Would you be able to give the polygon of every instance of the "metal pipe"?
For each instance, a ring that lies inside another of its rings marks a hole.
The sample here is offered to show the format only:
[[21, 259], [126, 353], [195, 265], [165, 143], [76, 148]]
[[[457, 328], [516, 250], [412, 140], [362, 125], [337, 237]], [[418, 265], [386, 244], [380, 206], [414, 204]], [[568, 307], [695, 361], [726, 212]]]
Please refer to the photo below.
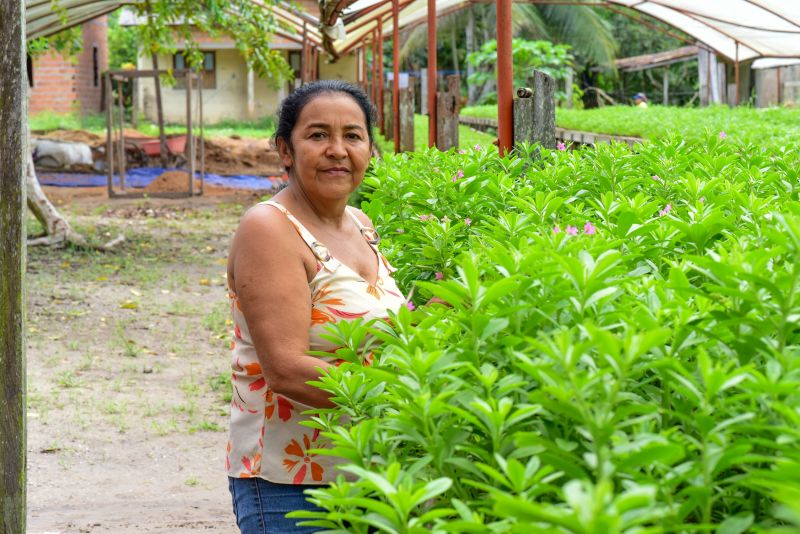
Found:
[[382, 23], [377, 26], [378, 30], [378, 56], [379, 60], [378, 69], [378, 76], [379, 80], [378, 89], [379, 98], [376, 104], [378, 108], [379, 130], [381, 134], [385, 134], [384, 119], [384, 87], [385, 83], [384, 68], [383, 39], [383, 29]]
[[497, 66], [498, 114], [498, 146], [500, 154], [503, 155], [510, 151], [513, 145], [513, 76], [512, 53], [512, 0], [498, 0], [496, 6]]
[[392, 16], [393, 26], [392, 30], [393, 36], [393, 92], [392, 96], [393, 128], [393, 133], [395, 149], [396, 154], [400, 152], [400, 121], [399, 88], [400, 58], [399, 19], [399, 0], [392, 0]]
[[428, 146], [432, 147], [436, 146], [437, 132], [437, 97], [436, 93], [437, 85], [437, 33], [436, 0], [428, 0], [427, 8], [428, 28], [428, 58], [427, 71], [428, 125]]
[[740, 104], [740, 72], [739, 49], [739, 43], [737, 40], [735, 43], [735, 62], [734, 66], [735, 74], [736, 94], [735, 92], [736, 99], [734, 105], [737, 106]]

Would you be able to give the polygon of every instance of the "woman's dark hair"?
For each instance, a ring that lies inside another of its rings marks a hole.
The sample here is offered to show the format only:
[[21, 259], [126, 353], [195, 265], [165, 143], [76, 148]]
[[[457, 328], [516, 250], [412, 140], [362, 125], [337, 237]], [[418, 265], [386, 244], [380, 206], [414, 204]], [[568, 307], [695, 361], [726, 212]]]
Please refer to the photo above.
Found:
[[370, 143], [374, 143], [372, 127], [375, 120], [375, 109], [366, 94], [361, 88], [340, 80], [320, 80], [303, 85], [296, 89], [281, 102], [278, 112], [278, 121], [274, 139], [281, 138], [291, 146], [291, 134], [304, 107], [315, 98], [321, 95], [342, 93], [349, 96], [355, 101], [364, 113]]

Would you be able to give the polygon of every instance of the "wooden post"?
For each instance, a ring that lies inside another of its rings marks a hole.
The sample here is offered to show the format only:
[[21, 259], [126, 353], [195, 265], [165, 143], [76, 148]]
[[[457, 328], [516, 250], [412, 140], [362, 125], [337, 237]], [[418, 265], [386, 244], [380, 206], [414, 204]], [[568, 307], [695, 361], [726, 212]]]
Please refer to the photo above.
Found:
[[393, 82], [392, 101], [393, 127], [394, 129], [393, 136], [395, 152], [399, 152], [400, 148], [399, 91], [400, 58], [399, 17], [399, 0], [392, 0], [393, 39]]
[[460, 80], [458, 75], [451, 75], [446, 78], [447, 91], [437, 93], [437, 137], [436, 146], [441, 150], [448, 150], [452, 148], [457, 148], [459, 144], [458, 124], [460, 88]]
[[504, 155], [512, 148], [513, 142], [513, 75], [512, 52], [512, 0], [497, 0], [496, 5], [497, 66], [498, 116], [498, 146], [500, 154]]
[[203, 106], [203, 96], [202, 92], [203, 84], [203, 71], [199, 71], [198, 90], [198, 110], [199, 132], [199, 148], [200, 170], [200, 195], [204, 195], [205, 171], [205, 152], [204, 129]]
[[112, 116], [113, 101], [111, 91], [111, 75], [106, 71], [103, 82], [104, 84], [107, 134], [106, 139], [106, 162], [108, 182], [108, 190], [109, 198], [113, 197], [113, 164], [114, 160], [113, 127], [113, 114]]
[[[156, 74], [154, 77], [155, 81], [155, 94], [157, 113], [157, 119], [159, 128], [160, 150], [161, 161], [162, 167], [168, 167], [168, 151], [164, 126], [163, 107], [160, 79], [160, 75]], [[153, 70], [158, 72], [159, 70], [157, 53], [152, 53]]]
[[537, 143], [548, 149], [556, 148], [555, 127], [555, 80], [550, 76], [540, 71], [535, 71], [531, 82], [532, 88], [522, 88], [517, 91], [518, 98], [514, 101], [514, 144], [517, 145], [522, 142]]
[[[118, 98], [118, 102], [120, 109], [120, 113], [119, 117], [120, 123], [120, 130], [118, 144], [119, 169], [120, 185], [121, 190], [125, 190], [126, 157], [125, 148], [124, 123], [124, 109], [123, 82], [121, 79], [117, 79]], [[113, 106], [113, 98], [112, 100], [112, 108]]]
[[131, 84], [132, 82], [132, 103], [131, 124], [133, 129], [138, 129], [138, 116], [140, 104], [139, 103], [139, 83], [138, 78], [133, 78]]
[[401, 90], [400, 99], [400, 109], [401, 145], [401, 151], [414, 151], [414, 122], [415, 100], [415, 78], [409, 77], [408, 87]]
[[187, 127], [187, 136], [185, 148], [185, 154], [187, 158], [188, 170], [188, 190], [189, 196], [194, 196], [194, 180], [195, 160], [192, 131], [192, 87], [195, 77], [193, 71], [187, 71], [185, 75], [186, 85], [186, 105]]
[[437, 62], [437, 35], [436, 4], [435, 0], [428, 0], [427, 9], [428, 39], [427, 84], [427, 96], [428, 124], [429, 131], [428, 140], [428, 146], [432, 147], [436, 146], [437, 134], [437, 118], [436, 113], [437, 109], [436, 98]]
[[[385, 99], [384, 104], [384, 135], [387, 141], [392, 141], [394, 133], [394, 127], [392, 109], [392, 99]], [[388, 86], [388, 80], [386, 83]], [[391, 88], [388, 89], [391, 91]]]
[[24, 0], [4, 0], [0, 5], [0, 79], [0, 228], [0, 377], [0, 478], [0, 531], [4, 534], [24, 533], [26, 529], [26, 409], [24, 295], [26, 222], [25, 167], [28, 155], [27, 132], [25, 31]]

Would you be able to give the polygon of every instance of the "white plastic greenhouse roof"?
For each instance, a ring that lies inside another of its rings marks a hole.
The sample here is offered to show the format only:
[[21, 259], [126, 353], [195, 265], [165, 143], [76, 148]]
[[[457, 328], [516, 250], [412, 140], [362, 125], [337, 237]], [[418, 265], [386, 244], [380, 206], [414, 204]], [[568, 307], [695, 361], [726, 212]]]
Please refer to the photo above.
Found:
[[57, 4], [58, 8], [54, 9], [52, 0], [26, 0], [25, 4], [26, 10], [26, 39], [34, 39], [40, 37], [46, 37], [114, 11], [124, 5], [133, 3], [137, 0], [58, 0]]
[[[578, 0], [574, 4], [582, 3], [588, 6], [610, 7], [619, 6], [626, 7], [664, 22], [684, 32], [729, 59], [742, 61], [762, 57], [800, 57], [800, 0], [586, 0], [582, 2]], [[347, 38], [335, 43], [338, 50], [347, 49], [377, 27], [377, 20], [365, 25], [360, 17], [352, 20], [357, 11], [372, 10], [364, 17], [368, 19], [379, 13], [391, 14], [391, 0], [357, 0], [342, 10], [346, 22]], [[424, 23], [427, 18], [427, 0], [412, 0], [400, 12], [400, 27]], [[471, 4], [470, 0], [436, 0], [438, 16]], [[551, 4], [564, 3], [557, 0], [513, 0], [518, 3]], [[391, 27], [391, 21], [383, 18], [384, 36]]]
[[796, 0], [607, 0], [607, 4], [615, 4], [628, 7], [658, 19], [690, 35], [730, 59], [742, 61], [759, 57], [800, 57], [800, 1]]
[[[783, 58], [800, 58], [800, 0], [584, 0], [574, 0], [575, 4], [612, 7], [623, 6], [662, 21], [684, 32], [728, 59], [742, 61], [760, 57]], [[26, 29], [28, 39], [50, 35], [67, 28], [106, 14], [124, 5], [135, 3], [139, 0], [57, 0], [58, 10], [54, 10], [52, 0], [26, 0]], [[385, 40], [391, 30], [391, 0], [327, 0], [335, 18], [338, 12], [344, 20], [344, 37], [333, 42], [333, 48], [338, 52], [349, 51], [381, 24]], [[425, 23], [427, 19], [427, 0], [400, 0], [399, 26], [403, 28]], [[474, 0], [436, 0], [438, 17], [469, 5]], [[300, 18], [279, 8], [283, 21], [298, 29]], [[563, 3], [558, 0], [513, 0], [519, 3]], [[308, 28], [315, 34], [320, 30]]]

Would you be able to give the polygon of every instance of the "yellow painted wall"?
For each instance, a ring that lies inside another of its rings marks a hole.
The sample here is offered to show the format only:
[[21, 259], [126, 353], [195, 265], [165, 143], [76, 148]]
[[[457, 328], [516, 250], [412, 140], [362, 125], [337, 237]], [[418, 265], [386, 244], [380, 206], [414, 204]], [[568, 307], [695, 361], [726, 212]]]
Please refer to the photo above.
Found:
[[[247, 65], [237, 50], [233, 49], [216, 50], [216, 89], [203, 89], [203, 111], [205, 124], [212, 124], [225, 120], [248, 120], [247, 97]], [[256, 77], [254, 81], [255, 109], [255, 119], [274, 115], [283, 92], [276, 88], [271, 87], [266, 79]], [[186, 116], [186, 97], [185, 90], [162, 86], [162, 96], [165, 122], [183, 124]], [[155, 121], [157, 116], [154, 81], [142, 78], [139, 89], [139, 108], [149, 120]], [[173, 64], [172, 56], [159, 55], [159, 67], [164, 68]], [[139, 70], [152, 69], [152, 64], [150, 58], [139, 58]]]
[[357, 83], [357, 76], [358, 70], [357, 57], [355, 53], [351, 53], [343, 56], [335, 63], [327, 63], [322, 55], [320, 59], [319, 70], [319, 75], [320, 79], [337, 79], [353, 83]]

